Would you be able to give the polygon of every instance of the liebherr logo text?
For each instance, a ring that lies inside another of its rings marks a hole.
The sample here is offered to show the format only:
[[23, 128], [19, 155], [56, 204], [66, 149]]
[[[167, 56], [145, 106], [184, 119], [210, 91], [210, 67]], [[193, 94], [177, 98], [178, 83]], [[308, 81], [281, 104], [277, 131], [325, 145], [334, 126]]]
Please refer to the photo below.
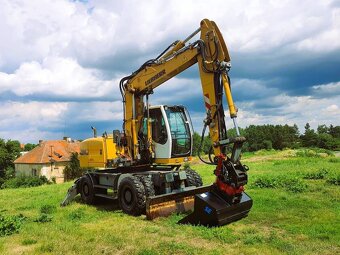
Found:
[[148, 85], [156, 80], [162, 76], [165, 75], [166, 71], [165, 73], [165, 69], [164, 69], [158, 73], [157, 74], [146, 81], [145, 80], [145, 85]]

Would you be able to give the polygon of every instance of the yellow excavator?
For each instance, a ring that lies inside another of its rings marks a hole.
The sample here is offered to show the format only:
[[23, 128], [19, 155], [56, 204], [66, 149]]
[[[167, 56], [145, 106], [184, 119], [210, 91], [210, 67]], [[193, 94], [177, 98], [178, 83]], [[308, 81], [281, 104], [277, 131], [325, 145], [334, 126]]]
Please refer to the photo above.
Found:
[[[118, 201], [123, 212], [132, 215], [146, 214], [147, 220], [177, 212], [193, 211], [178, 223], [187, 224], [213, 226], [221, 226], [240, 219], [247, 216], [252, 206], [252, 200], [244, 191], [244, 185], [248, 182], [247, 173], [248, 167], [240, 162], [241, 148], [246, 139], [240, 135], [236, 119], [237, 109], [233, 101], [228, 73], [231, 67], [229, 53], [220, 31], [215, 22], [205, 19], [200, 22], [200, 27], [183, 41], [175, 41], [154, 59], [148, 60], [132, 74], [121, 79], [119, 86], [122, 97], [124, 114], [123, 131], [115, 130], [110, 134], [105, 133], [98, 138], [94, 127], [94, 137], [84, 140], [81, 144], [79, 159], [81, 167], [92, 169], [74, 182], [61, 205], [67, 205], [79, 192], [84, 203], [92, 204], [102, 197]], [[217, 178], [212, 185], [202, 186], [201, 175], [187, 167], [180, 167], [183, 163], [191, 161], [193, 148], [193, 129], [189, 113], [183, 105], [160, 105], [150, 106], [149, 97], [157, 87], [196, 63], [198, 64], [206, 113], [199, 151], [201, 150], [205, 132], [208, 126], [212, 145], [207, 160], [198, 155], [203, 162], [214, 166], [212, 171]], [[231, 118], [237, 135], [233, 137], [229, 136], [225, 124], [225, 114], [223, 106], [223, 94], [225, 94]], [[200, 38], [194, 41], [191, 40], [200, 32]]]

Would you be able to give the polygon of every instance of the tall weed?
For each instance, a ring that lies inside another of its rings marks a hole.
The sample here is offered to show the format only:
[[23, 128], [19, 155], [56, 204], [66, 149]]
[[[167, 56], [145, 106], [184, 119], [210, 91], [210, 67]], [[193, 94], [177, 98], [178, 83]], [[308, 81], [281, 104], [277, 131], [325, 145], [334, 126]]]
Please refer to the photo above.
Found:
[[8, 216], [0, 215], [0, 237], [5, 236], [12, 235], [10, 234], [18, 233], [19, 230], [26, 217], [21, 214], [20, 214], [16, 216]]
[[318, 171], [314, 172], [309, 172], [304, 175], [303, 178], [306, 179], [316, 180], [325, 179], [326, 175], [327, 176], [329, 172], [327, 169], [323, 168], [319, 169]]
[[338, 173], [339, 174], [335, 174], [331, 176], [329, 176], [326, 182], [330, 184], [339, 186], [340, 184], [340, 174]]
[[282, 176], [272, 177], [264, 176], [256, 179], [255, 180], [252, 184], [253, 187], [262, 188], [283, 188], [289, 191], [295, 192], [296, 193], [305, 191], [308, 187], [307, 184], [300, 179], [296, 177], [290, 177]]

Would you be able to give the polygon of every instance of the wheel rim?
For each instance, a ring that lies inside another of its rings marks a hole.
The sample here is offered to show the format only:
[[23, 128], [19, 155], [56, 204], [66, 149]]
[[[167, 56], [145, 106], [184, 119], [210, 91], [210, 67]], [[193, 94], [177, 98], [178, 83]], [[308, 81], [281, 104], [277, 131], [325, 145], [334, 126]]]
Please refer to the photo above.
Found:
[[125, 189], [123, 195], [124, 193], [123, 199], [125, 204], [129, 206], [130, 205], [131, 205], [133, 201], [133, 197], [132, 192], [129, 188], [127, 188]]
[[89, 188], [87, 184], [86, 183], [83, 187], [83, 192], [85, 196], [88, 196], [89, 194]]

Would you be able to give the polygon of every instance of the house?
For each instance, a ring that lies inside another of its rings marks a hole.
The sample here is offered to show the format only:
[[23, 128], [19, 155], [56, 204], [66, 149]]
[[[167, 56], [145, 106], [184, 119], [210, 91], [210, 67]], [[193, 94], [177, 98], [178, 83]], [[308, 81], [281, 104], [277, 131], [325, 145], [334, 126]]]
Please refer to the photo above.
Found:
[[73, 141], [69, 138], [64, 138], [64, 140], [39, 141], [39, 145], [30, 151], [24, 154], [14, 161], [15, 166], [15, 170], [16, 176], [23, 175], [30, 176], [46, 176], [49, 181], [55, 178], [56, 182], [60, 183], [64, 182], [64, 177], [63, 170], [70, 160], [72, 153], [79, 153], [80, 149], [80, 143]]

